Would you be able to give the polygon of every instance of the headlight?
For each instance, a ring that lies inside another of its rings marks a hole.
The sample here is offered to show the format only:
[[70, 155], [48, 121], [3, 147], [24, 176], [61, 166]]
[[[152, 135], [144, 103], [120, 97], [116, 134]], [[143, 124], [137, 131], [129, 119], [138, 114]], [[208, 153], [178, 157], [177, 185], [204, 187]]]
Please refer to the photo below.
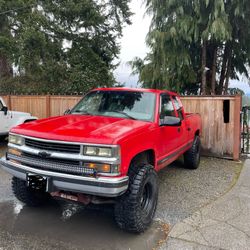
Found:
[[112, 149], [110, 148], [99, 148], [98, 155], [100, 156], [107, 157], [111, 157], [112, 155]]
[[10, 133], [9, 138], [9, 143], [10, 143], [18, 145], [23, 145], [23, 138], [21, 136], [11, 135]]
[[106, 147], [100, 147], [90, 146], [86, 146], [84, 150], [84, 154], [86, 155], [93, 156], [108, 157], [112, 157], [112, 148]]

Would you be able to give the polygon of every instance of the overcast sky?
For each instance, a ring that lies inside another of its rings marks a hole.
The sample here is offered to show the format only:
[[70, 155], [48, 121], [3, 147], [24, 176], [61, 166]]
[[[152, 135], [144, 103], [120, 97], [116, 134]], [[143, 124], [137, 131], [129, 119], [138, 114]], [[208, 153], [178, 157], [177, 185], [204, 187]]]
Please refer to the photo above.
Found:
[[[150, 23], [150, 17], [145, 14], [145, 6], [142, 4], [143, 0], [132, 0], [130, 6], [131, 10], [134, 14], [132, 18], [132, 25], [125, 27], [123, 31], [123, 36], [120, 42], [121, 44], [121, 51], [119, 59], [120, 63], [119, 67], [115, 70], [115, 76], [118, 82], [124, 83], [129, 87], [136, 87], [138, 78], [138, 76], [131, 76], [131, 68], [125, 64], [131, 60], [135, 57], [139, 57], [144, 58], [148, 50], [145, 43], [145, 39], [149, 29]], [[246, 93], [250, 95], [250, 88], [247, 80], [241, 79], [241, 81], [236, 81], [234, 80], [230, 82], [230, 87], [237, 87], [241, 89]]]
[[143, 0], [132, 0], [130, 6], [131, 6], [131, 10], [134, 14], [132, 17], [132, 25], [126, 26], [123, 31], [123, 36], [120, 42], [121, 44], [120, 65], [115, 72], [115, 75], [118, 82], [124, 83], [128, 86], [136, 86], [138, 78], [137, 76], [130, 76], [131, 72], [131, 68], [125, 64], [130, 61], [135, 57], [139, 57], [144, 58], [145, 54], [146, 56], [147, 48], [145, 43], [145, 39], [149, 29], [150, 22], [150, 18], [145, 13], [145, 5], [142, 4]]

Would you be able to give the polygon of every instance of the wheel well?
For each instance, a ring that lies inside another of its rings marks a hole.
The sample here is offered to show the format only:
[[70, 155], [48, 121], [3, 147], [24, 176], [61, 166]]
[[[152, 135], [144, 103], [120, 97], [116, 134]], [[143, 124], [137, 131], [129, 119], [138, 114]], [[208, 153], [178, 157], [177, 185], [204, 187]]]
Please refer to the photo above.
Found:
[[195, 136], [199, 136], [200, 134], [200, 130], [196, 130], [195, 135]]
[[131, 164], [135, 163], [136, 161], [136, 164], [141, 163], [139, 164], [148, 163], [151, 165], [155, 167], [155, 155], [154, 150], [150, 149], [151, 150], [148, 150], [141, 152], [132, 158], [134, 159], [131, 160]]

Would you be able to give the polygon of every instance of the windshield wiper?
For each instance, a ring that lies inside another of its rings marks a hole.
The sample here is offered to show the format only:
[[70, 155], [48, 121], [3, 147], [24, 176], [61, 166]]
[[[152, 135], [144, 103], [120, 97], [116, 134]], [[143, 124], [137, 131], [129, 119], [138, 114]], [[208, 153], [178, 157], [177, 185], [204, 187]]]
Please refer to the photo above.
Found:
[[73, 113], [79, 113], [89, 115], [93, 115], [87, 111], [75, 110], [77, 111], [73, 111]]
[[135, 117], [131, 116], [125, 112], [124, 111], [114, 110], [110, 111], [113, 112], [122, 114], [127, 117], [134, 120], [137, 120]]

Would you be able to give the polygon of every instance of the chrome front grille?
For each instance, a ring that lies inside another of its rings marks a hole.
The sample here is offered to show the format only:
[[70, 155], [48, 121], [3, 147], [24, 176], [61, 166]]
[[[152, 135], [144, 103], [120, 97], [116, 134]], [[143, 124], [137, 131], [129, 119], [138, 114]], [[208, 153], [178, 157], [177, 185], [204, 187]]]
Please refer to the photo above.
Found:
[[45, 159], [39, 156], [30, 154], [24, 153], [20, 156], [8, 153], [8, 159], [19, 162], [24, 165], [38, 169], [51, 171], [75, 175], [82, 175], [80, 176], [89, 175], [93, 175], [95, 170], [83, 167], [82, 166], [83, 162], [76, 161], [72, 161], [60, 159], [51, 158]]
[[25, 139], [25, 145], [29, 147], [37, 149], [53, 151], [54, 152], [73, 153], [79, 154], [80, 152], [80, 145], [75, 144], [71, 144], [54, 142], [50, 142], [37, 140], [26, 138]]

